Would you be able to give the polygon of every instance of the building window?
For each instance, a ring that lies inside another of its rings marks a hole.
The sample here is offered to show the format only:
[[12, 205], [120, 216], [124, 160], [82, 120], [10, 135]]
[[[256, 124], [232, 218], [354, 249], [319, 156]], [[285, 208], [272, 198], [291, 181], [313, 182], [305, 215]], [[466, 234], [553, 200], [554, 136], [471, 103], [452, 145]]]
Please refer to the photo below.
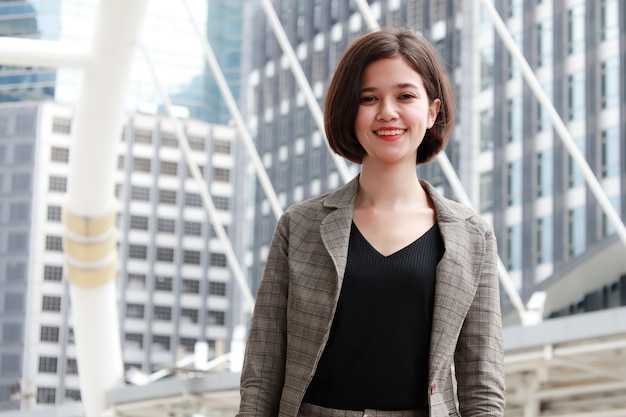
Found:
[[148, 130], [140, 129], [136, 129], [134, 133], [134, 142], [136, 143], [151, 144], [152, 142], [152, 131]]
[[[216, 238], [218, 237], [214, 227], [212, 226], [214, 225], [210, 225], [210, 228], [211, 238]], [[224, 232], [228, 235], [228, 227], [227, 225], [223, 225]]]
[[170, 336], [154, 335], [153, 338], [153, 346], [168, 351], [170, 350]]
[[[616, 233], [616, 229], [614, 224], [609, 219], [604, 211], [602, 211], [602, 215], [601, 224], [602, 228], [600, 237], [603, 238], [612, 235]], [[620, 199], [618, 195], [609, 199], [611, 204], [615, 210], [619, 213], [620, 207]]]
[[166, 262], [174, 262], [174, 248], [168, 248], [158, 247], [156, 248], [157, 256], [157, 261]]
[[160, 276], [156, 276], [155, 283], [155, 290], [157, 291], [172, 292], [173, 290], [173, 281], [172, 277]]
[[479, 207], [480, 213], [488, 213], [493, 211], [493, 173], [490, 171], [480, 173], [480, 196]]
[[585, 48], [585, 4], [581, 4], [573, 7], [568, 12], [567, 32], [568, 54], [574, 54], [583, 52]]
[[129, 258], [138, 259], [146, 259], [147, 257], [147, 246], [143, 245], [131, 244], [129, 246]]
[[185, 221], [184, 224], [184, 234], [187, 235], [197, 236], [201, 236], [202, 232], [202, 224], [199, 222]]
[[151, 171], [151, 160], [146, 158], [140, 158], [137, 157], [133, 158], [133, 171], [136, 172], [141, 172], [150, 173]]
[[219, 296], [226, 296], [226, 283], [222, 282], [209, 281], [209, 293], [210, 295]]
[[134, 288], [143, 290], [145, 287], [146, 276], [142, 274], [138, 274], [130, 273], [128, 275], [128, 286]]
[[71, 375], [77, 375], [78, 373], [78, 369], [77, 360], [73, 358], [67, 358], [66, 374]]
[[49, 191], [66, 192], [67, 186], [67, 178], [63, 177], [54, 176], [50, 176], [49, 183]]
[[28, 244], [28, 236], [26, 233], [18, 232], [13, 232], [8, 234], [8, 251], [11, 252], [26, 251]]
[[14, 147], [13, 158], [14, 162], [19, 163], [27, 163], [32, 162], [33, 156], [33, 148], [32, 144], [19, 144]]
[[150, 201], [150, 189], [146, 187], [134, 186], [132, 186], [131, 191], [131, 198], [132, 200], [141, 201]]
[[60, 222], [62, 218], [62, 209], [60, 206], [56, 206], [50, 205], [47, 209], [47, 217], [48, 221], [55, 222]]
[[210, 265], [216, 267], [226, 267], [227, 265], [227, 260], [225, 254], [219, 253], [211, 253], [210, 256]]
[[213, 152], [217, 154], [225, 154], [230, 155], [231, 153], [231, 144], [229, 141], [221, 140], [214, 140], [213, 145]]
[[205, 141], [204, 137], [192, 136], [187, 136], [188, 141], [189, 145], [192, 150], [200, 151], [204, 151], [205, 149]]
[[201, 254], [199, 251], [189, 250], [184, 250], [183, 262], [186, 264], [192, 264], [199, 265], [201, 261]]
[[176, 205], [177, 203], [177, 193], [176, 191], [168, 190], [159, 190], [159, 203], [172, 205]]
[[185, 193], [185, 206], [192, 207], [202, 207], [202, 201], [200, 195], [196, 193]]
[[570, 257], [575, 257], [583, 253], [585, 249], [586, 232], [585, 229], [585, 207], [579, 207], [568, 211], [568, 253]]
[[36, 400], [38, 404], [55, 404], [56, 388], [48, 387], [37, 387], [37, 395]]
[[52, 147], [51, 150], [51, 161], [66, 163], [68, 162], [69, 158], [69, 150], [68, 148], [56, 147]]
[[601, 152], [601, 170], [603, 178], [618, 176], [620, 172], [620, 150], [619, 127], [614, 127], [610, 129], [602, 131]]
[[585, 117], [585, 74], [582, 70], [568, 76], [568, 104], [568, 120], [577, 120]]
[[200, 284], [199, 280], [191, 279], [183, 279], [182, 282], [182, 291], [183, 293], [194, 294], [199, 294], [199, 290]]
[[480, 75], [480, 85], [482, 90], [493, 88], [494, 84], [494, 51], [493, 47], [487, 47], [480, 50], [480, 62], [481, 66]]
[[617, 0], [601, 0], [601, 14], [600, 19], [601, 39], [604, 41], [617, 38], [619, 34], [619, 8]]
[[11, 203], [10, 208], [9, 219], [10, 217], [11, 222], [19, 222], [28, 221], [30, 218], [30, 202], [17, 202], [15, 203]]
[[62, 238], [61, 236], [46, 236], [45, 245], [46, 250], [62, 252], [63, 251]]
[[[546, 132], [552, 129], [552, 122], [547, 108], [542, 104], [537, 102], [537, 130], [540, 132]], [[553, 84], [547, 84], [543, 86], [546, 94], [549, 99], [552, 100], [553, 90]]]
[[218, 196], [214, 196], [213, 199], [214, 204], [216, 209], [218, 210], [222, 210], [226, 211], [229, 210], [229, 199], [228, 197]]
[[143, 349], [144, 343], [144, 339], [143, 334], [139, 333], [126, 333], [125, 336], [125, 347], [127, 348], [131, 347], [129, 348]]
[[126, 317], [128, 318], [132, 318], [143, 319], [144, 317], [145, 311], [145, 307], [143, 304], [131, 303], [127, 303], [126, 310]]
[[179, 346], [183, 347], [185, 351], [189, 353], [193, 353], [195, 349], [195, 344], [197, 343], [197, 339], [195, 338], [181, 337], [179, 342]]
[[65, 392], [65, 398], [76, 401], [81, 401], [81, 394], [80, 390], [76, 389], [71, 389], [67, 388]]
[[225, 312], [221, 311], [209, 310], [207, 316], [209, 325], [214, 325], [223, 326], [225, 323]]
[[158, 226], [157, 228], [158, 232], [174, 234], [176, 230], [176, 221], [173, 219], [169, 219], [159, 218], [158, 221]]
[[71, 132], [71, 120], [67, 118], [55, 117], [53, 118], [52, 131], [52, 132], [62, 134], [69, 135]]
[[176, 135], [172, 133], [165, 132], [161, 132], [161, 146], [168, 147], [177, 148], [178, 146], [178, 141]]
[[22, 338], [23, 332], [21, 323], [4, 323], [2, 327], [2, 337], [1, 341], [3, 346], [17, 345], [22, 343]]
[[[568, 184], [570, 188], [574, 188], [585, 184], [584, 174], [583, 176], [582, 170], [578, 164], [571, 155], [568, 154], [568, 170], [567, 174], [568, 178]], [[576, 139], [575, 142], [578, 148], [583, 155], [585, 154], [585, 142], [584, 138], [582, 139]]]
[[192, 323], [197, 324], [198, 322], [198, 311], [197, 309], [183, 308], [181, 310], [181, 318], [185, 318], [189, 319]]
[[603, 109], [619, 106], [620, 92], [619, 85], [620, 81], [619, 72], [619, 61], [617, 56], [606, 61], [601, 64], [601, 104]]
[[160, 163], [160, 174], [163, 175], [173, 176], [177, 176], [178, 172], [178, 165], [176, 162], [162, 161]]
[[46, 265], [44, 268], [44, 280], [47, 281], [57, 281], [57, 282], [62, 280], [63, 272], [63, 268], [60, 266], [56, 266]]
[[213, 180], [216, 181], [225, 182], [229, 182], [230, 180], [230, 170], [225, 168], [214, 168], [213, 171]]
[[508, 100], [507, 105], [507, 139], [509, 143], [513, 142], [517, 142], [521, 140], [522, 136], [522, 100], [521, 95], [512, 99]]
[[512, 271], [521, 269], [522, 259], [522, 230], [521, 225], [516, 225], [507, 228], [506, 245], [506, 252], [507, 258], [506, 260], [507, 270]]
[[553, 190], [553, 150], [548, 150], [537, 154], [537, 196], [542, 197], [551, 195]]
[[40, 357], [39, 360], [39, 364], [38, 371], [41, 373], [56, 373], [57, 371], [57, 365], [58, 359], [55, 357]]
[[510, 206], [521, 204], [522, 200], [522, 180], [523, 182], [522, 164], [521, 160], [517, 160], [507, 164], [507, 205]]
[[538, 24], [537, 29], [537, 33], [538, 37], [537, 42], [537, 63], [539, 67], [544, 67], [552, 65], [553, 59], [553, 20], [547, 20]]
[[171, 321], [171, 317], [172, 311], [171, 307], [167, 306], [154, 306], [154, 318], [155, 320], [166, 321]]
[[489, 108], [480, 112], [480, 151], [483, 152], [493, 150], [494, 146], [493, 135], [493, 109]]
[[148, 230], [148, 225], [149, 221], [148, 217], [143, 216], [131, 215], [130, 220], [130, 227], [131, 229], [142, 230]]
[[53, 342], [58, 343], [59, 339], [59, 327], [51, 326], [41, 326], [40, 333], [40, 341], [45, 342]]
[[8, 282], [18, 282], [26, 280], [26, 266], [24, 262], [8, 262], [5, 269], [6, 273], [6, 278]]
[[60, 312], [61, 310], [61, 297], [55, 296], [43, 296], [42, 303], [42, 311]]
[[19, 292], [6, 292], [4, 295], [4, 312], [9, 313], [20, 313], [24, 312], [24, 294]]
[[549, 263], [553, 261], [553, 220], [552, 216], [547, 216], [542, 218], [537, 219], [537, 247], [536, 258], [537, 264]]
[[12, 179], [11, 190], [17, 193], [23, 193], [27, 192], [31, 190], [31, 175], [28, 173], [16, 173], [12, 175]]

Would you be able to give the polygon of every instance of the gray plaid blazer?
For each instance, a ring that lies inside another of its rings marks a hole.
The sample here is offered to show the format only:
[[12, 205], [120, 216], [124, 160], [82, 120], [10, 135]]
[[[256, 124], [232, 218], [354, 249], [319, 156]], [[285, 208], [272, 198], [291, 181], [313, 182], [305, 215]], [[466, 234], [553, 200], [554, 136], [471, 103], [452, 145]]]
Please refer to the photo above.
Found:
[[[350, 229], [358, 181], [358, 177], [336, 191], [292, 206], [280, 218], [275, 231], [255, 303], [241, 379], [241, 397], [239, 417], [297, 416], [303, 397], [327, 342], [345, 271]], [[437, 220], [445, 244], [445, 252], [437, 268], [429, 367], [429, 404], [431, 417], [464, 416], [499, 417], [503, 415], [505, 389], [496, 241], [492, 230], [482, 218], [463, 206], [440, 196], [429, 183], [421, 181], [435, 205]], [[453, 369], [457, 387], [453, 386]], [[455, 387], [458, 400], [458, 408], [455, 401]]]

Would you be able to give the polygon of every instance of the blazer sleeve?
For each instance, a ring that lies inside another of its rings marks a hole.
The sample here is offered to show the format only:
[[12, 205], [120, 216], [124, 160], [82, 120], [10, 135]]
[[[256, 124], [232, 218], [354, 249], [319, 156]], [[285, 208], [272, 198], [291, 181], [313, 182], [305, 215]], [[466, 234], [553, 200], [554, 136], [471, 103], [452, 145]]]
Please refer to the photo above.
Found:
[[479, 416], [484, 417], [500, 417], [504, 415], [505, 391], [504, 360], [500, 300], [497, 262], [498, 260], [496, 239], [490, 228], [485, 235], [485, 253], [476, 293], [461, 330], [455, 355], [455, 370], [458, 390], [459, 410], [463, 417]]
[[251, 322], [242, 372], [240, 389], [241, 397], [238, 417], [260, 416], [265, 417], [277, 416], [284, 382], [286, 355], [286, 342], [288, 283], [289, 274], [288, 257], [288, 241], [289, 217], [284, 213], [279, 220], [271, 244], [265, 268], [257, 294]]

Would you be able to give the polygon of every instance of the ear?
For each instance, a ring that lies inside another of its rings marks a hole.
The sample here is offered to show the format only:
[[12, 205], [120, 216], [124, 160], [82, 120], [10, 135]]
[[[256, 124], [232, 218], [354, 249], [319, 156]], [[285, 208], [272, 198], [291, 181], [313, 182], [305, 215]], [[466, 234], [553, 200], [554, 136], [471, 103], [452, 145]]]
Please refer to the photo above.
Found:
[[440, 99], [436, 99], [432, 101], [433, 102], [429, 105], [428, 114], [427, 126], [430, 130], [434, 124], [440, 109], [441, 105], [441, 101]]

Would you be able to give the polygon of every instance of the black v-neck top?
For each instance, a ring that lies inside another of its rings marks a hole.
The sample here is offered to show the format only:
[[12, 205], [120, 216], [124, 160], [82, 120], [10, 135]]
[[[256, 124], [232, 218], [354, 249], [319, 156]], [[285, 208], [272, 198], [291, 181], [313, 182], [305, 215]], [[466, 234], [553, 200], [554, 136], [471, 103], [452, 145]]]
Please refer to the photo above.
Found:
[[304, 398], [304, 402], [330, 408], [353, 410], [375, 409], [384, 410], [401, 410], [427, 407], [428, 377], [428, 363], [435, 282], [435, 269], [445, 250], [439, 229], [436, 224], [413, 243], [388, 256], [382, 256], [364, 237], [353, 222], [350, 236], [346, 269], [338, 304], [328, 342]]

